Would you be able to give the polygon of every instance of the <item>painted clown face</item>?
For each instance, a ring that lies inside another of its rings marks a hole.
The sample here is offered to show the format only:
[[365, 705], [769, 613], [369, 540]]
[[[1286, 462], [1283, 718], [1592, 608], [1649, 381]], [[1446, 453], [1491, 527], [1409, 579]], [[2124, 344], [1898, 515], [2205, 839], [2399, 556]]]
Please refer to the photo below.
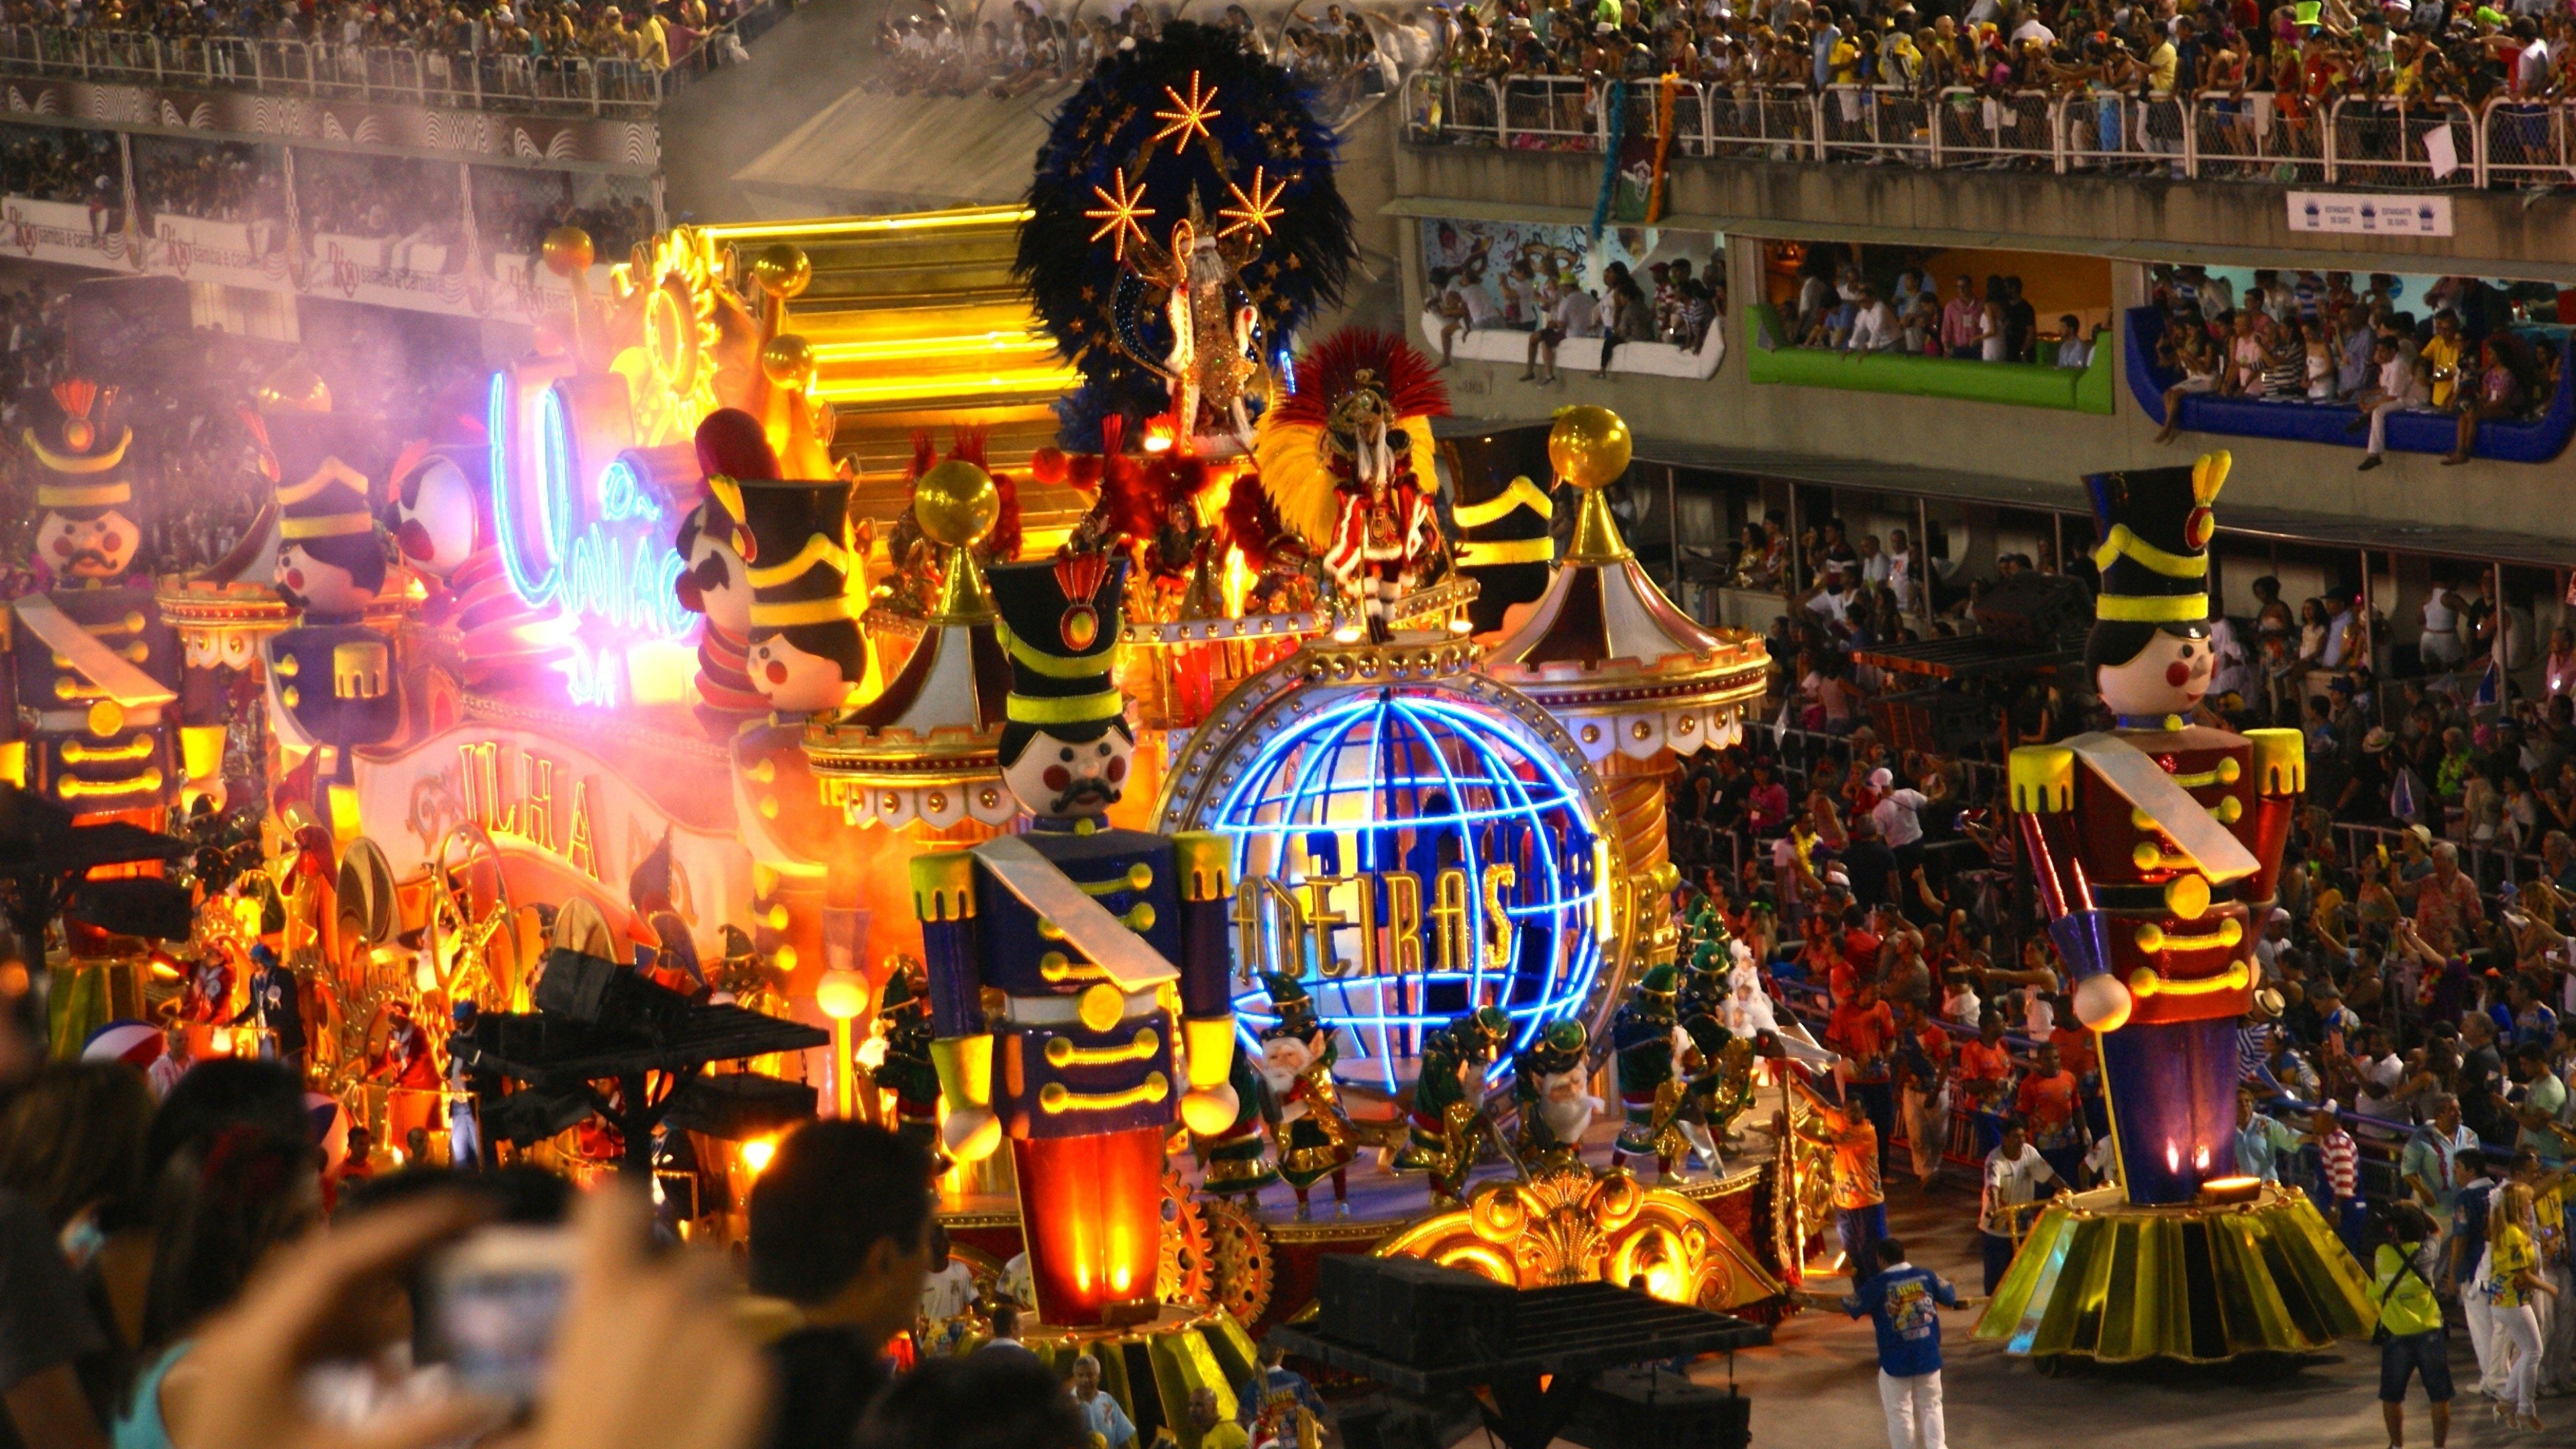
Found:
[[1036, 734], [1005, 772], [1005, 783], [1024, 810], [1038, 816], [1056, 818], [1100, 817], [1122, 798], [1135, 746], [1124, 730], [1113, 727], [1097, 739], [1076, 744], [1045, 733]]
[[[740, 554], [725, 541], [722, 531], [698, 527], [683, 529], [690, 542], [685, 554], [687, 567], [675, 585], [680, 604], [692, 612], [704, 614], [717, 628], [739, 640], [749, 631], [752, 592]], [[702, 504], [691, 522], [703, 525], [706, 509]]]
[[475, 547], [477, 518], [474, 486], [460, 467], [449, 458], [434, 456], [402, 483], [396, 499], [393, 520], [396, 540], [406, 563], [432, 578], [446, 579], [470, 557]]
[[802, 650], [786, 634], [776, 634], [753, 642], [748, 651], [748, 673], [758, 691], [774, 712], [785, 714], [812, 713], [841, 707], [855, 689], [855, 683], [845, 678], [839, 660]]
[[280, 594], [291, 607], [308, 612], [336, 615], [354, 615], [362, 612], [374, 593], [358, 584], [348, 568], [315, 557], [300, 543], [283, 545], [276, 558], [274, 581]]
[[2097, 686], [2106, 705], [2118, 716], [2133, 717], [2181, 714], [2193, 709], [2209, 689], [2215, 657], [2207, 638], [2189, 638], [2159, 629], [2135, 658], [2123, 664], [2106, 666], [2097, 671]]
[[112, 579], [124, 577], [139, 545], [139, 529], [121, 511], [111, 508], [93, 517], [76, 518], [59, 511], [47, 511], [39, 526], [36, 542], [39, 557], [58, 576], [73, 579]]

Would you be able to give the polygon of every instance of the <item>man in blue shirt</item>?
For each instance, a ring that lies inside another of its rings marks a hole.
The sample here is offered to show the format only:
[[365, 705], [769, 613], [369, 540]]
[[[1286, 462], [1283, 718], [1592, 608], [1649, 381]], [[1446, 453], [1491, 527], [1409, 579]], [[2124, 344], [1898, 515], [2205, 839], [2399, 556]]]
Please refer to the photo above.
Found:
[[1945, 1449], [1946, 1439], [1942, 1402], [1939, 1308], [1959, 1306], [1955, 1288], [1932, 1272], [1908, 1264], [1901, 1242], [1885, 1237], [1876, 1244], [1881, 1268], [1841, 1301], [1842, 1310], [1854, 1318], [1867, 1314], [1873, 1319], [1880, 1370], [1879, 1385], [1892, 1449]]

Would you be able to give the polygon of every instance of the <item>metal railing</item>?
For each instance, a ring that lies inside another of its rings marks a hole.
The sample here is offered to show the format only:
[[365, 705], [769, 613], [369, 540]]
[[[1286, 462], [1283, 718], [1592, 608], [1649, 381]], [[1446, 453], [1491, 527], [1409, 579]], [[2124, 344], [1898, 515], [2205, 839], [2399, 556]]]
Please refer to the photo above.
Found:
[[[2332, 183], [2426, 190], [2565, 184], [2576, 172], [2575, 100], [2523, 103], [2500, 97], [2475, 110], [2452, 100], [2402, 101], [2344, 97], [2322, 112], [2296, 95], [1989, 92], [1963, 87], [1933, 93], [1877, 86], [1787, 87], [1681, 82], [1672, 108], [1673, 152], [1679, 155], [1943, 168], [1988, 167], [2296, 184]], [[1407, 81], [1407, 138], [1417, 143], [1600, 152], [1612, 131], [1596, 81], [1576, 76], [1512, 76], [1489, 80], [1424, 71]], [[1638, 80], [1629, 86], [1625, 134], [1654, 135], [1657, 129], [1656, 84]]]
[[[324, 41], [222, 37], [162, 37], [145, 32], [0, 25], [0, 72], [162, 86], [249, 90], [322, 98], [447, 107], [626, 117], [652, 114], [663, 102], [666, 70], [621, 57], [544, 57], [404, 46], [353, 46]], [[715, 38], [742, 23], [742, 16], [709, 33], [677, 65], [684, 69], [706, 63]]]

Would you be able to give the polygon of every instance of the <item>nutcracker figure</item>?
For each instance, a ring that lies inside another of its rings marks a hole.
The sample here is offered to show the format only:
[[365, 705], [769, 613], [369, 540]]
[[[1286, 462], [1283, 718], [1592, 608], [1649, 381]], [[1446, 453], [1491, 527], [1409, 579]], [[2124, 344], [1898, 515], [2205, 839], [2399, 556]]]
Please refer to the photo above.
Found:
[[2191, 465], [2088, 476], [2101, 542], [2094, 554], [2103, 582], [2085, 662], [2118, 728], [2013, 751], [2009, 765], [2014, 807], [2055, 942], [2070, 971], [2078, 1017], [2100, 1036], [2104, 1080], [2127, 1197], [2134, 1204], [2191, 1204], [2211, 1180], [2234, 1176], [2237, 1027], [2255, 984], [2255, 926], [2268, 910], [2305, 772], [2302, 736], [2292, 728], [2234, 733], [2185, 721], [2208, 688], [2213, 667], [2206, 585], [2213, 505], [2229, 466], [2223, 452]]
[[1614, 1016], [1609, 1031], [1624, 1122], [1612, 1149], [1611, 1167], [1623, 1167], [1630, 1156], [1654, 1156], [1664, 1177], [1670, 1178], [1687, 1144], [1676, 1123], [1683, 1091], [1676, 1072], [1677, 1043], [1686, 1044], [1688, 1039], [1680, 1036], [1676, 1012], [1677, 973], [1671, 965], [1658, 965], [1644, 972]]
[[[121, 820], [159, 831], [184, 795], [219, 792], [224, 726], [211, 701], [201, 720], [180, 705], [182, 650], [175, 630], [164, 621], [146, 578], [131, 572], [142, 533], [132, 517], [131, 430], [116, 390], [73, 378], [28, 398], [32, 419], [20, 438], [37, 467], [35, 569], [42, 588], [11, 601], [0, 638], [14, 658], [14, 708], [0, 724], [0, 775], [70, 810], [78, 822]], [[74, 955], [87, 955], [83, 939], [74, 939]]]
[[[1164, 836], [1107, 827], [1104, 814], [1122, 794], [1135, 744], [1110, 671], [1124, 596], [1125, 564], [1096, 553], [994, 568], [989, 580], [1013, 674], [999, 750], [1007, 786], [1032, 817], [1030, 829], [962, 851], [918, 856], [911, 865], [915, 905], [924, 930], [937, 1070], [949, 1106], [942, 1137], [951, 1155], [971, 1162], [1011, 1140], [1036, 1304], [1045, 1323], [1071, 1327], [1139, 1323], [1155, 1316], [1165, 1137], [1176, 1110], [1193, 1132], [1219, 1134], [1236, 1121], [1240, 1105], [1229, 1080], [1236, 1039], [1226, 984], [1231, 970], [1231, 846], [1213, 833]], [[1177, 1029], [1160, 998], [1174, 987], [1183, 1013]]]
[[[807, 715], [835, 711], [850, 700], [866, 673], [867, 649], [855, 619], [862, 601], [848, 591], [853, 561], [848, 535], [849, 482], [835, 479], [778, 481], [711, 474], [707, 479], [752, 588], [746, 661], [749, 679], [770, 712], [742, 725], [731, 742], [739, 819], [754, 860], [772, 873], [770, 888], [756, 901], [761, 945], [792, 979], [819, 956], [822, 969], [861, 969], [867, 918], [840, 810], [826, 805], [801, 745]], [[769, 455], [738, 429], [718, 431], [719, 413], [700, 426], [701, 458], [719, 462], [765, 462]]]
[[[741, 551], [747, 540], [722, 501], [712, 496], [692, 508], [680, 521], [675, 546], [686, 566], [673, 588], [682, 607], [705, 618], [698, 649], [697, 712], [709, 731], [729, 738], [741, 723], [766, 711], [768, 704], [750, 680], [748, 652], [753, 589]], [[694, 438], [702, 474], [709, 478], [768, 478], [780, 471], [761, 424], [747, 412], [726, 407], [707, 415]]]
[[1515, 1095], [1520, 1109], [1516, 1151], [1530, 1171], [1546, 1167], [1581, 1167], [1581, 1146], [1602, 1103], [1588, 1091], [1588, 1034], [1580, 1021], [1567, 1019], [1551, 1023], [1530, 1045], [1514, 1055]]
[[334, 829], [355, 827], [339, 795], [354, 784], [351, 749], [392, 739], [401, 726], [401, 701], [390, 639], [359, 621], [387, 578], [386, 547], [368, 503], [369, 480], [361, 468], [370, 443], [355, 420], [332, 413], [328, 387], [308, 372], [291, 372], [263, 384], [256, 422], [280, 515], [274, 582], [281, 597], [300, 614], [297, 626], [272, 636], [264, 643], [271, 717], [285, 743], [319, 755], [313, 774], [317, 796], [328, 796]]
[[1263, 978], [1280, 1019], [1262, 1032], [1260, 1074], [1277, 1109], [1280, 1173], [1296, 1194], [1298, 1220], [1309, 1217], [1311, 1185], [1327, 1176], [1332, 1179], [1337, 1215], [1347, 1215], [1347, 1171], [1356, 1152], [1351, 1124], [1341, 1105], [1331, 1072], [1337, 1057], [1330, 1029], [1319, 1020], [1304, 984], [1291, 976], [1276, 974]]
[[1488, 1005], [1427, 1034], [1421, 1047], [1414, 1096], [1408, 1119], [1408, 1146], [1396, 1157], [1396, 1170], [1426, 1172], [1434, 1201], [1460, 1199], [1477, 1154], [1477, 1137], [1485, 1129], [1485, 1069], [1509, 1035], [1509, 1020], [1500, 1008]]

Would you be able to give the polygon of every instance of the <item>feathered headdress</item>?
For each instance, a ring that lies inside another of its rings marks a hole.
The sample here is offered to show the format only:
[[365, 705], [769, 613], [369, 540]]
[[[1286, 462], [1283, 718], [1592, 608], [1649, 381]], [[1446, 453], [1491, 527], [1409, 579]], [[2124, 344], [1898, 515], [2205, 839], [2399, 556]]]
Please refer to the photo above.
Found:
[[1255, 311], [1264, 338], [1284, 339], [1317, 308], [1337, 300], [1355, 250], [1352, 219], [1335, 183], [1334, 133], [1310, 111], [1293, 74], [1250, 51], [1227, 29], [1174, 21], [1152, 40], [1107, 57], [1059, 112], [1036, 162], [1015, 267], [1048, 331], [1102, 399], [1067, 421], [1066, 449], [1087, 452], [1090, 417], [1119, 411], [1163, 387], [1158, 365], [1173, 341], [1159, 287], [1139, 263], [1166, 268], [1177, 225], [1208, 223], [1240, 261], [1238, 296]]
[[1427, 420], [1450, 412], [1446, 389], [1430, 359], [1396, 333], [1352, 327], [1323, 340], [1296, 361], [1287, 393], [1262, 417], [1255, 452], [1261, 483], [1279, 517], [1318, 551], [1328, 543], [1338, 512], [1335, 478], [1325, 465], [1329, 434], [1362, 410], [1377, 411], [1404, 434], [1416, 478], [1427, 488], [1436, 476], [1433, 444]]

